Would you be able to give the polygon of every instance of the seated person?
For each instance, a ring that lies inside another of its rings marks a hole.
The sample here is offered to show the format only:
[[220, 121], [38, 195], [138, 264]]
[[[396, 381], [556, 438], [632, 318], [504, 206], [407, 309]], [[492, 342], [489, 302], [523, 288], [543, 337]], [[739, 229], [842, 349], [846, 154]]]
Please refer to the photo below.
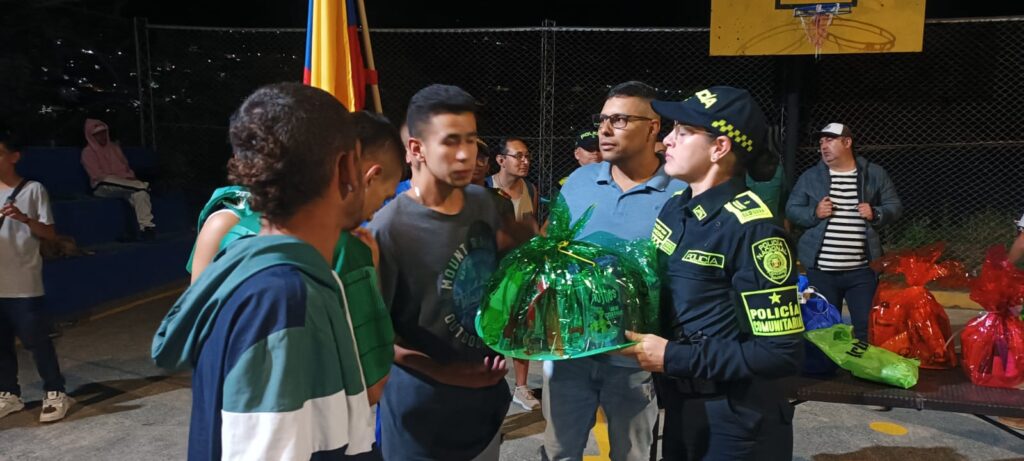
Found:
[[89, 176], [93, 194], [99, 197], [120, 198], [127, 199], [134, 209], [141, 238], [148, 240], [155, 238], [155, 226], [152, 213], [148, 182], [138, 180], [118, 144], [111, 141], [108, 127], [104, 122], [94, 119], [86, 119], [84, 133], [88, 145], [82, 150], [81, 162]]

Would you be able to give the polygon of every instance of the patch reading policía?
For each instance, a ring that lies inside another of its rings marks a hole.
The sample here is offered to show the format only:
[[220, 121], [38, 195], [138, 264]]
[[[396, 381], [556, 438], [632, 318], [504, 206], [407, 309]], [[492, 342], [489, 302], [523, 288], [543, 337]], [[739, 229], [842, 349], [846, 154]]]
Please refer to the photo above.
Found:
[[768, 280], [779, 286], [788, 279], [792, 271], [791, 256], [789, 248], [785, 239], [778, 237], [771, 237], [755, 242], [752, 246], [752, 253], [757, 270]]
[[805, 328], [802, 319], [796, 286], [786, 286], [777, 288], [741, 293], [742, 300], [751, 326], [752, 334], [756, 336], [779, 336], [802, 332]]
[[667, 254], [672, 255], [675, 251], [677, 247], [676, 243], [670, 240], [672, 230], [657, 218], [652, 233], [651, 239], [656, 247]]
[[691, 263], [703, 266], [722, 268], [724, 268], [725, 261], [725, 257], [721, 254], [705, 252], [697, 250], [687, 250], [685, 254], [682, 256], [682, 260]]

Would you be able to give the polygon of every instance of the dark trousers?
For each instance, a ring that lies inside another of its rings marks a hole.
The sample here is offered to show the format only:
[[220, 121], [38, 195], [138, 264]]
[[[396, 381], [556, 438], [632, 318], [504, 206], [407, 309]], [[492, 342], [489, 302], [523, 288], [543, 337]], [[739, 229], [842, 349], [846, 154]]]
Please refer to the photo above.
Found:
[[794, 410], [773, 382], [758, 379], [735, 382], [725, 385], [722, 393], [714, 395], [697, 395], [681, 393], [670, 383], [671, 379], [659, 376], [663, 380], [659, 388], [659, 397], [665, 405], [665, 420], [662, 444], [663, 461], [728, 460], [792, 460], [793, 439], [792, 420]]
[[854, 334], [856, 338], [867, 341], [869, 317], [878, 283], [877, 274], [869, 268], [862, 268], [845, 271], [823, 271], [815, 269], [808, 270], [807, 276], [810, 285], [815, 287], [820, 294], [826, 297], [828, 301], [842, 311], [843, 300], [845, 299], [853, 326]]
[[15, 350], [15, 338], [20, 339], [26, 350], [32, 353], [38, 373], [43, 380], [45, 391], [64, 391], [65, 380], [60, 371], [55, 349], [49, 335], [49, 324], [42, 311], [42, 296], [33, 298], [0, 298], [0, 392], [8, 392], [21, 396], [18, 380], [18, 371], [17, 354]]

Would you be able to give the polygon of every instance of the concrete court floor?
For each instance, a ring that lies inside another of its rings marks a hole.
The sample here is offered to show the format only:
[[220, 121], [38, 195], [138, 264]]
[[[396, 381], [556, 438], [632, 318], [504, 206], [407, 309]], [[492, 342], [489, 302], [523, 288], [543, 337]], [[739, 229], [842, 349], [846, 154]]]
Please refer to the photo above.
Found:
[[[191, 397], [189, 373], [168, 374], [153, 365], [149, 358], [150, 342], [156, 327], [178, 292], [172, 291], [161, 297], [149, 297], [68, 328], [55, 342], [69, 391], [79, 401], [65, 421], [44, 426], [37, 421], [42, 390], [29, 353], [19, 349], [20, 382], [29, 408], [0, 420], [0, 460], [183, 460], [186, 452]], [[1024, 459], [1024, 442], [970, 415], [900, 409], [880, 413], [864, 407], [808, 402], [797, 407], [795, 422], [795, 460], [865, 460], [936, 461], [970, 459], [987, 460]], [[538, 450], [543, 442], [544, 421], [539, 411], [525, 412], [514, 405], [505, 421], [502, 460], [539, 460]], [[594, 430], [586, 454], [587, 461], [607, 459], [606, 428], [599, 424]], [[872, 422], [893, 423], [906, 430], [905, 435], [891, 435], [869, 428]], [[954, 325], [961, 325], [978, 311], [949, 309]], [[540, 365], [533, 365], [529, 379], [530, 387], [541, 387]]]

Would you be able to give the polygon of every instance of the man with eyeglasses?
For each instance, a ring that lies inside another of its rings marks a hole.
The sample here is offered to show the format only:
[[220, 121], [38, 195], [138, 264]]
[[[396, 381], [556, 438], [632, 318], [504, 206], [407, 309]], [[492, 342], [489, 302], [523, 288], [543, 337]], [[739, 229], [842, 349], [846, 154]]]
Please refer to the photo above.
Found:
[[487, 178], [486, 183], [487, 187], [499, 189], [502, 195], [510, 200], [514, 206], [516, 220], [521, 222], [527, 220], [536, 215], [539, 205], [539, 198], [535, 186], [526, 181], [532, 159], [530, 151], [522, 139], [514, 137], [510, 137], [503, 140], [500, 144], [500, 150], [495, 157], [500, 169], [496, 174]]
[[[593, 214], [581, 232], [582, 240], [599, 243], [608, 235], [628, 240], [649, 238], [661, 206], [675, 193], [684, 189], [686, 184], [665, 174], [662, 163], [655, 154], [655, 145], [660, 128], [660, 117], [651, 109], [651, 102], [656, 96], [655, 90], [642, 82], [629, 81], [610, 89], [600, 114], [594, 116], [603, 162], [584, 165], [571, 174], [561, 191], [574, 221], [593, 205]], [[578, 460], [582, 458], [598, 406], [602, 408], [607, 419], [612, 460], [648, 460], [653, 437], [652, 432], [658, 413], [651, 374], [639, 368], [637, 363], [629, 358], [615, 355], [599, 355], [585, 358], [545, 362], [543, 410], [547, 423], [542, 456], [549, 460]]]
[[[496, 156], [500, 170], [494, 175], [487, 178], [485, 185], [498, 191], [500, 195], [511, 202], [516, 222], [526, 222], [537, 231], [536, 213], [539, 208], [539, 197], [535, 186], [526, 181], [531, 161], [531, 155], [524, 141], [516, 137], [507, 137], [500, 142], [500, 150]], [[540, 402], [528, 386], [529, 361], [524, 359], [513, 359], [515, 384], [513, 395], [513, 402], [529, 412], [540, 408]]]

